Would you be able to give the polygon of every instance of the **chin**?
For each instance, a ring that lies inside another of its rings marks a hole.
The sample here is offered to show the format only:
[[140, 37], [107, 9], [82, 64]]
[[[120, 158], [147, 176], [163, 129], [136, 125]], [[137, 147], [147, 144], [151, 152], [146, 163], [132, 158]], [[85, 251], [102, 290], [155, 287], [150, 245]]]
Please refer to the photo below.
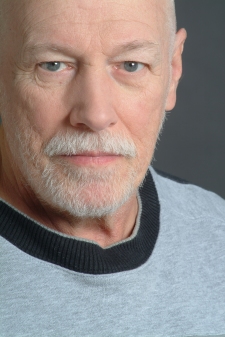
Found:
[[135, 182], [136, 172], [132, 167], [120, 168], [117, 170], [110, 168], [103, 170], [79, 169], [75, 169], [68, 165], [65, 166], [48, 164], [44, 169], [39, 179], [32, 179], [28, 178], [30, 186], [37, 198], [54, 209], [60, 212], [65, 212], [72, 216], [79, 218], [101, 218], [111, 215], [117, 211], [122, 205], [126, 203], [136, 190]]
[[56, 210], [60, 212], [65, 212], [74, 217], [79, 218], [102, 218], [116, 213], [118, 209], [126, 203], [133, 194], [135, 190], [132, 185], [126, 187], [122, 194], [120, 190], [115, 190], [108, 186], [102, 184], [95, 187], [93, 186], [82, 187], [82, 188], [78, 186], [73, 188], [67, 189], [62, 189], [58, 186], [50, 190], [46, 190], [40, 196], [46, 203], [50, 205]]

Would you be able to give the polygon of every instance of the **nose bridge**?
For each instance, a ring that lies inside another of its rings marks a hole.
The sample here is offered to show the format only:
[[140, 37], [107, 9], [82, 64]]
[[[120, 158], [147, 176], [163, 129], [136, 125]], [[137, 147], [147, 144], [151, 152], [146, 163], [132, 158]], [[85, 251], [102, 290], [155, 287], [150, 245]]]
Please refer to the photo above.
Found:
[[75, 105], [71, 116], [72, 124], [84, 124], [89, 128], [94, 131], [100, 131], [116, 123], [117, 119], [117, 115], [113, 108], [113, 101], [111, 93], [111, 89], [112, 80], [109, 75], [106, 68], [95, 64], [91, 65], [85, 65], [79, 75], [77, 80], [77, 84], [79, 89], [79, 97], [77, 97], [79, 103]]
[[111, 100], [110, 96], [108, 94], [110, 85], [109, 80], [107, 74], [107, 72], [99, 66], [98, 66], [91, 65], [86, 67], [85, 72], [83, 79], [84, 81], [83, 86], [83, 90], [85, 90], [89, 99], [85, 101], [87, 107], [90, 106], [90, 107], [101, 102], [100, 106], [104, 107], [104, 104], [109, 104]]

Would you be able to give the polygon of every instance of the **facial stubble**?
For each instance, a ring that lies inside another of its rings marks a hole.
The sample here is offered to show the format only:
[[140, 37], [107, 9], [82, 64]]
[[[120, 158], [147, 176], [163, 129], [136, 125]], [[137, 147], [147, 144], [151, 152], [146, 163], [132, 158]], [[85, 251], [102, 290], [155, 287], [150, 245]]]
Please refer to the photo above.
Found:
[[[101, 218], [114, 213], [136, 192], [137, 188], [135, 184], [139, 164], [137, 159], [137, 152], [133, 141], [119, 135], [113, 136], [106, 131], [96, 134], [92, 132], [76, 133], [64, 135], [58, 135], [43, 146], [40, 153], [36, 152], [32, 145], [37, 143], [32, 130], [25, 129], [22, 136], [19, 140], [20, 146], [20, 154], [23, 165], [23, 174], [31, 189], [41, 201], [62, 212], [67, 212], [71, 215], [77, 218]], [[117, 164], [99, 168], [93, 167], [78, 167], [68, 162], [62, 155], [72, 155], [71, 150], [74, 156], [78, 152], [95, 150], [113, 153], [120, 156]], [[134, 162], [138, 163], [134, 166]]]

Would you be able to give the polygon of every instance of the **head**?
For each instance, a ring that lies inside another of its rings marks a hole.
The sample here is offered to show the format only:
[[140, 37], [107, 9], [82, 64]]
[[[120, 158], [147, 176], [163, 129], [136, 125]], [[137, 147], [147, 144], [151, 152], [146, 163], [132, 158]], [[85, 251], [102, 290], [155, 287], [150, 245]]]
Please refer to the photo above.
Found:
[[[176, 89], [182, 71], [181, 57], [185, 35], [184, 29], [175, 34], [175, 21], [174, 4], [172, 0], [121, 0], [117, 1], [99, 0], [6, 0], [1, 0], [1, 33], [5, 37], [0, 53], [1, 79], [2, 157], [11, 177], [29, 191], [29, 195], [61, 211], [63, 210], [80, 217], [100, 217], [114, 212], [134, 194], [144, 178], [153, 155], [156, 142], [166, 110], [172, 110], [176, 100]], [[94, 157], [92, 161], [85, 158]]]

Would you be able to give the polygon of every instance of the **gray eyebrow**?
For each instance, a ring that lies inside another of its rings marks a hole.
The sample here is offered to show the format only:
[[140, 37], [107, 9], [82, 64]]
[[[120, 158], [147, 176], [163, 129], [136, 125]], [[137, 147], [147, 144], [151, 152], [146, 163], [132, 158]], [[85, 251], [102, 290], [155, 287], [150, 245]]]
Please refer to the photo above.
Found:
[[[145, 40], [136, 40], [122, 44], [115, 45], [114, 49], [125, 52], [128, 51], [139, 49], [157, 49], [155, 48], [159, 46], [159, 44]], [[67, 49], [71, 50], [73, 48], [69, 45], [63, 46], [56, 44], [49, 43], [51, 44], [45, 43], [38, 43], [36, 44], [32, 44], [25, 47], [25, 50], [31, 51], [36, 50], [47, 50], [45, 49], [54, 50], [67, 50]]]
[[[159, 44], [146, 40], [133, 40], [135, 41], [131, 41], [120, 44], [115, 44], [112, 49], [112, 53], [110, 58], [113, 58], [113, 55], [116, 56], [124, 54], [127, 52], [138, 50], [148, 52], [154, 53], [157, 59], [160, 59], [160, 55]], [[32, 54], [34, 58], [36, 53], [48, 51], [55, 51], [69, 54], [72, 58], [74, 55], [74, 47], [70, 45], [65, 45], [50, 43], [35, 43], [33, 44], [29, 44], [24, 47], [23, 53], [24, 57], [25, 55], [29, 57]], [[76, 50], [77, 56], [79, 56], [78, 50]], [[81, 51], [80, 55], [82, 55]]]
[[62, 52], [65, 51], [70, 51], [71, 53], [72, 48], [68, 46], [61, 46], [56, 44], [48, 43], [37, 43], [33, 44], [29, 44], [26, 46], [25, 46], [24, 50], [26, 53], [38, 51], [42, 52], [43, 51], [47, 51], [49, 50]]
[[116, 46], [115, 49], [118, 52], [125, 52], [129, 51], [142, 49], [147, 50], [153, 50], [158, 51], [159, 44], [152, 42], [151, 42], [147, 40], [143, 40], [139, 41], [140, 40], [136, 40]]
[[133, 51], [136, 52], [144, 53], [143, 52], [148, 55], [152, 55], [157, 63], [157, 64], [160, 62], [161, 58], [160, 45], [151, 41], [145, 40], [133, 40], [135, 41], [130, 41], [126, 43], [118, 45], [115, 45], [112, 52], [112, 56], [110, 56], [110, 59], [119, 58], [119, 60], [121, 56], [125, 55], [125, 57], [129, 57], [129, 56], [125, 54]]

